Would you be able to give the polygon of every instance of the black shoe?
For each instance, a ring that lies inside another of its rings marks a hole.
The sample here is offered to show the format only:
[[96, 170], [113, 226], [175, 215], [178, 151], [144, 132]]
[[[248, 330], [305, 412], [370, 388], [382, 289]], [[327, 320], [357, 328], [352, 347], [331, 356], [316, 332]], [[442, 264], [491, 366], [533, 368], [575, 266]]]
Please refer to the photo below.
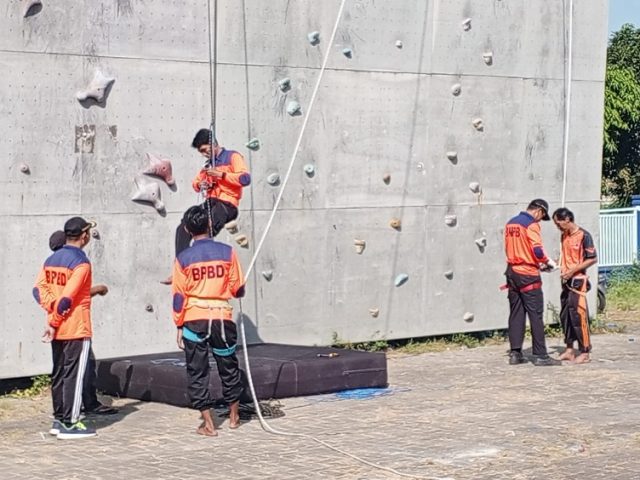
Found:
[[547, 355], [543, 355], [545, 356], [537, 356], [534, 358], [532, 363], [536, 366], [552, 366], [558, 365], [562, 364], [558, 361], [553, 359], [549, 356]]
[[89, 415], [113, 415], [118, 413], [120, 411], [116, 408], [101, 404], [96, 407], [89, 410], [85, 410], [85, 413]]
[[509, 354], [509, 365], [516, 365], [520, 364], [525, 363], [525, 360], [522, 353], [517, 351], [511, 351]]

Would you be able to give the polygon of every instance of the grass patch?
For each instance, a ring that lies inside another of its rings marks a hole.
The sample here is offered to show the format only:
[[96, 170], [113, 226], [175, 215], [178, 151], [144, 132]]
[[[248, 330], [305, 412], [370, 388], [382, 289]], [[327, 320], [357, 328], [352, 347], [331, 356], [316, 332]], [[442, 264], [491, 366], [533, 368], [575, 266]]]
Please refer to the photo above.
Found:
[[51, 382], [50, 375], [38, 375], [29, 379], [29, 385], [23, 388], [14, 388], [4, 396], [12, 398], [32, 398], [40, 396], [50, 388]]
[[637, 264], [629, 267], [615, 269], [609, 274], [607, 282], [607, 291], [606, 295], [608, 307], [623, 311], [633, 311], [640, 310], [640, 266]]

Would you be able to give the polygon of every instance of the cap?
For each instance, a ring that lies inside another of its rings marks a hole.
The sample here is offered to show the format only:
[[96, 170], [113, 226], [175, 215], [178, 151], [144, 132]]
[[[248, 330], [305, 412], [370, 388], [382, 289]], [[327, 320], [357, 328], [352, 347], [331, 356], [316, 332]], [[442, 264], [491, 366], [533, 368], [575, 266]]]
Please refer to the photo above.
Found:
[[58, 230], [53, 233], [50, 237], [49, 242], [50, 249], [54, 252], [64, 246], [66, 242], [66, 235], [64, 231]]
[[529, 207], [530, 208], [539, 208], [543, 210], [544, 214], [542, 220], [546, 221], [550, 220], [549, 213], [549, 206], [548, 202], [543, 199], [535, 199], [530, 202]]
[[92, 228], [96, 226], [96, 222], [88, 222], [80, 217], [73, 217], [66, 222], [64, 226], [64, 233], [68, 236], [78, 236]]

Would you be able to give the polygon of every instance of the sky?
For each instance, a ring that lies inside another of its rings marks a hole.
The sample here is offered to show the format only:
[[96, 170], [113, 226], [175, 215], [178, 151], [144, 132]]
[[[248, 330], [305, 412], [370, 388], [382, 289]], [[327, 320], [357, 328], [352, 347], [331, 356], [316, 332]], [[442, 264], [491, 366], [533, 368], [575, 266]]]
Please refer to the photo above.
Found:
[[638, 28], [640, 28], [640, 0], [609, 0], [609, 33], [616, 31], [625, 23], [632, 23]]

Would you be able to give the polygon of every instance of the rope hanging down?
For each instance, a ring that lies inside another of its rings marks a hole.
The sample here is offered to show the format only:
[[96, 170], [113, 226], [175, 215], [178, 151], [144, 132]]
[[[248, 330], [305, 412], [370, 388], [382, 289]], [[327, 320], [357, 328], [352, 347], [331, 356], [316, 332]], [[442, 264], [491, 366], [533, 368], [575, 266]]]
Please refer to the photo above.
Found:
[[[216, 142], [216, 133], [215, 128], [217, 100], [217, 56], [218, 10], [218, 4], [217, 0], [213, 0], [213, 20], [214, 24], [212, 28], [211, 0], [208, 0], [208, 36], [209, 68], [211, 112], [209, 135], [210, 155], [208, 162], [205, 163], [205, 167], [215, 168], [215, 152], [214, 145]], [[213, 229], [214, 221], [211, 201], [209, 198], [205, 198], [209, 220], [210, 230], [210, 236], [213, 237]]]

